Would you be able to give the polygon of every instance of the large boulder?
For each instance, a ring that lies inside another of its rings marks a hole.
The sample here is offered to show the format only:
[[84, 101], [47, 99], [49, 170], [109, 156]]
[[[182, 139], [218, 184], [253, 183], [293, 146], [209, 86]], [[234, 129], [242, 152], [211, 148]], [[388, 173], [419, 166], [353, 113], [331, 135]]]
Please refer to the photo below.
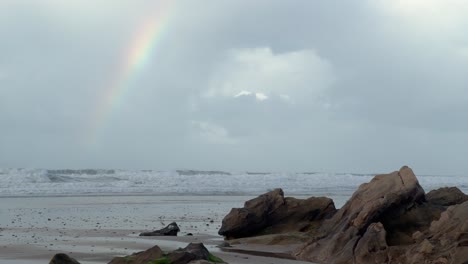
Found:
[[180, 230], [178, 226], [174, 221], [167, 226], [159, 230], [157, 230], [149, 232], [144, 232], [139, 234], [139, 236], [177, 236], [177, 235]]
[[[381, 250], [387, 246], [386, 241], [382, 241], [382, 237], [388, 237], [391, 232], [402, 232], [406, 230], [387, 230], [384, 223], [386, 219], [404, 214], [409, 209], [425, 201], [424, 192], [412, 170], [405, 166], [398, 171], [388, 174], [377, 175], [368, 183], [362, 184], [347, 203], [330, 219], [324, 221], [316, 237], [297, 250], [295, 254], [298, 259], [326, 263], [353, 263], [355, 259], [355, 248], [361, 243], [359, 254], [361, 258], [367, 258], [365, 251]], [[365, 238], [365, 242], [360, 242], [361, 238]]]
[[446, 187], [431, 191], [426, 194], [426, 198], [429, 203], [436, 205], [444, 206], [448, 206], [458, 204], [460, 204], [466, 201], [468, 201], [468, 195], [464, 194], [461, 190], [456, 187]]
[[73, 258], [72, 258], [66, 254], [62, 253], [57, 253], [59, 254], [54, 255], [52, 259], [50, 260], [49, 264], [79, 264], [79, 262]]
[[318, 225], [317, 223], [333, 215], [336, 211], [333, 201], [325, 197], [313, 197], [306, 199], [297, 199], [289, 197], [285, 198], [282, 189], [276, 189], [246, 202], [243, 208], [233, 208], [227, 216], [223, 219], [221, 228], [218, 233], [228, 239], [232, 239], [265, 234], [274, 234], [295, 231], [307, 231], [308, 228]]

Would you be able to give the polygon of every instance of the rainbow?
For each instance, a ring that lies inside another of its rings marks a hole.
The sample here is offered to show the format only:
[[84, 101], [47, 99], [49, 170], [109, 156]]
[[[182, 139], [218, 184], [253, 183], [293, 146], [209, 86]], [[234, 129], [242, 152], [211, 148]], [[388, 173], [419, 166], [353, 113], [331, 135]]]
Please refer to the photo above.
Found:
[[105, 130], [106, 124], [111, 117], [113, 112], [121, 106], [132, 85], [154, 56], [156, 48], [163, 37], [166, 28], [169, 21], [169, 1], [163, 1], [164, 4], [158, 6], [156, 12], [149, 17], [143, 22], [141, 27], [136, 30], [136, 33], [129, 46], [122, 57], [122, 61], [111, 82], [102, 89], [103, 91], [98, 100], [97, 106], [92, 118], [92, 124], [87, 134], [89, 135], [86, 140], [90, 144], [95, 144], [101, 137]]

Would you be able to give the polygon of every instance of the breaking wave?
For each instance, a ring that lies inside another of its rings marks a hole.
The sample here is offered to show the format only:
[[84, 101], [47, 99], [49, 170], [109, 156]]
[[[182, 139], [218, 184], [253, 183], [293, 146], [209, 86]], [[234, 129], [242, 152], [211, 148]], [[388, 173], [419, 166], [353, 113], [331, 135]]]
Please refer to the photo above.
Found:
[[[310, 196], [334, 196], [339, 195], [348, 196], [352, 194], [360, 184], [370, 181], [375, 174], [307, 172], [295, 173], [264, 172], [208, 171], [186, 170], [165, 171], [147, 170], [98, 170], [94, 169], [74, 170], [70, 169], [60, 170], [28, 169], [0, 169], [0, 196], [6, 197], [17, 196], [61, 196], [68, 195], [72, 196], [91, 195], [238, 195], [257, 195], [276, 188], [282, 188], [286, 195], [293, 196], [303, 195]], [[417, 175], [422, 186], [426, 191], [445, 186], [456, 186], [466, 193], [468, 192], [468, 177], [431, 175]]]

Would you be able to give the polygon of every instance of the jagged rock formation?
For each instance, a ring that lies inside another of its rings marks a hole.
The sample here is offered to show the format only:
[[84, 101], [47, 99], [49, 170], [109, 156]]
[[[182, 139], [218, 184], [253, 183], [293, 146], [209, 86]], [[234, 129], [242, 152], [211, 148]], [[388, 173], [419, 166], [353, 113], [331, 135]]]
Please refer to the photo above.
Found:
[[189, 243], [187, 247], [176, 250], [166, 254], [165, 255], [157, 245], [147, 250], [124, 257], [117, 257], [107, 264], [136, 264], [159, 263], [184, 264], [190, 264], [219, 263], [225, 263], [221, 260], [210, 253], [202, 243]]
[[246, 202], [243, 208], [233, 208], [229, 214], [223, 219], [221, 228], [218, 233], [228, 239], [247, 237], [263, 234], [274, 234], [295, 231], [305, 231], [310, 227], [333, 215], [336, 211], [333, 201], [325, 197], [313, 197], [303, 200], [284, 196], [282, 189], [276, 189]]
[[468, 202], [446, 208], [446, 205], [455, 204], [464, 200], [464, 196], [457, 192], [444, 190], [435, 191], [426, 199], [424, 192], [412, 170], [406, 166], [397, 171], [389, 174], [377, 175], [368, 183], [361, 185], [348, 202], [331, 218], [324, 221], [317, 234], [295, 252], [295, 256], [299, 259], [322, 263], [350, 264], [361, 263], [445, 263], [463, 264], [468, 262]]

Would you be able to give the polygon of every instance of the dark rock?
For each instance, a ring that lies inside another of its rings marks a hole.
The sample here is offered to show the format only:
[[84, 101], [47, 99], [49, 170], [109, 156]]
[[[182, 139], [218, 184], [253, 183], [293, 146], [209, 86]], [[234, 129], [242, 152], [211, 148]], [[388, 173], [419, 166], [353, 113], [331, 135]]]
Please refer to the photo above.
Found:
[[417, 203], [413, 206], [409, 208], [405, 208], [403, 207], [398, 210], [391, 211], [382, 216], [380, 220], [388, 232], [387, 237], [387, 242], [389, 246], [398, 245], [408, 245], [414, 243], [413, 234], [418, 231], [423, 232], [428, 229], [433, 221], [438, 219], [445, 208], [427, 203]]
[[73, 258], [69, 257], [67, 254], [61, 253], [57, 253], [59, 254], [54, 255], [52, 259], [50, 260], [49, 264], [79, 264], [79, 262]]
[[171, 264], [185, 264], [191, 262], [189, 261], [198, 260], [202, 260], [200, 259], [208, 260], [209, 256], [210, 253], [202, 243], [191, 243], [185, 248], [176, 250], [168, 254], [168, 259], [170, 260]]
[[145, 264], [153, 260], [163, 257], [163, 253], [161, 249], [157, 246], [155, 246], [147, 250], [132, 254], [132, 255], [124, 257], [116, 257], [113, 259], [107, 264]]
[[439, 219], [442, 212], [446, 210], [448, 206], [462, 203], [468, 200], [468, 196], [455, 187], [446, 187], [431, 191], [425, 195], [426, 201], [420, 203], [416, 203], [412, 208], [401, 208], [386, 215], [385, 219], [381, 220], [386, 229], [392, 231], [387, 234], [387, 242], [390, 246], [397, 245], [408, 245], [415, 242], [413, 235], [416, 232], [424, 232], [429, 228], [432, 222]]
[[336, 212], [333, 201], [325, 197], [313, 197], [306, 199], [285, 198], [282, 189], [276, 189], [244, 203], [244, 208], [233, 208], [229, 214], [223, 219], [221, 228], [218, 233], [228, 239], [247, 237], [263, 234], [271, 234], [295, 231], [306, 231], [310, 228], [319, 224], [322, 220], [331, 216]]
[[458, 204], [460, 204], [466, 201], [468, 201], [468, 195], [464, 194], [461, 190], [456, 187], [445, 187], [435, 190], [433, 190], [426, 194], [426, 200], [430, 203], [435, 205], [448, 206]]
[[189, 264], [212, 264], [214, 263], [206, 260], [195, 260], [188, 263]]
[[[164, 260], [172, 264], [186, 264], [190, 263], [192, 264], [199, 263], [197, 264], [213, 263], [211, 262], [215, 258], [206, 248], [202, 243], [190, 243], [187, 247], [176, 250], [165, 255], [157, 245], [145, 251], [139, 252], [128, 256], [122, 257], [117, 257], [107, 264], [145, 264], [152, 263], [156, 260]], [[217, 259], [216, 263], [224, 263], [218, 259]]]
[[206, 263], [202, 261], [210, 261], [211, 255], [210, 253], [202, 243], [190, 243], [186, 248], [180, 249], [174, 251], [168, 254], [167, 257], [171, 264], [177, 264], [198, 263]]
[[148, 232], [144, 232], [139, 234], [139, 236], [177, 236], [177, 234], [180, 230], [178, 226], [175, 222], [173, 222], [164, 228], [159, 230]]
[[[366, 231], [374, 233], [371, 237], [378, 233], [376, 230], [380, 230], [380, 225], [375, 225], [368, 231], [371, 224], [381, 222], [390, 216], [395, 215], [399, 215], [407, 209], [412, 207], [416, 204], [424, 201], [424, 191], [419, 184], [417, 179], [411, 169], [406, 166], [397, 171], [390, 174], [376, 175], [369, 183], [362, 184], [347, 203], [330, 219], [324, 221], [317, 235], [313, 240], [297, 250], [295, 254], [298, 259], [318, 262], [321, 263], [353, 263], [354, 259], [354, 251], [361, 238], [365, 235]], [[385, 230], [389, 233], [393, 230]]]

